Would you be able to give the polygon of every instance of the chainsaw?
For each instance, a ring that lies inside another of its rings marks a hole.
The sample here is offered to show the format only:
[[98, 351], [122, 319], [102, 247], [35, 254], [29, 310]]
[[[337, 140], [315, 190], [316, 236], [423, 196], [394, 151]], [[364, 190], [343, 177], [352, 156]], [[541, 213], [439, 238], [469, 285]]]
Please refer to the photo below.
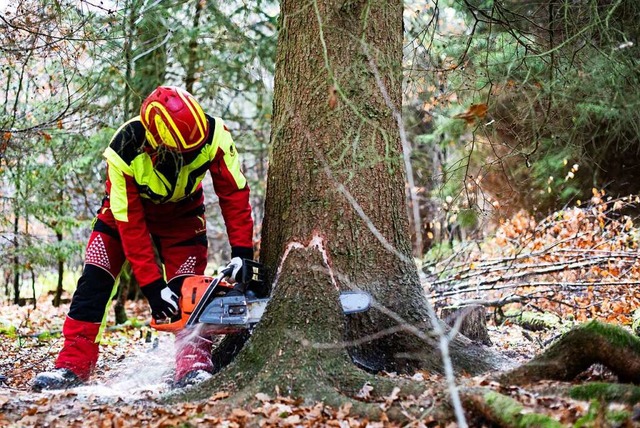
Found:
[[[160, 331], [176, 332], [185, 329], [203, 325], [205, 334], [230, 334], [252, 329], [261, 319], [270, 299], [268, 287], [266, 287], [264, 269], [263, 265], [252, 260], [243, 260], [242, 280], [234, 284], [227, 281], [232, 272], [232, 267], [222, 269], [216, 277], [200, 275], [188, 277], [183, 282], [179, 302], [180, 314], [173, 318], [159, 321], [152, 319], [151, 327]], [[371, 298], [368, 293], [360, 291], [347, 291], [341, 293], [339, 297], [343, 313], [347, 315], [366, 311], [370, 308]]]

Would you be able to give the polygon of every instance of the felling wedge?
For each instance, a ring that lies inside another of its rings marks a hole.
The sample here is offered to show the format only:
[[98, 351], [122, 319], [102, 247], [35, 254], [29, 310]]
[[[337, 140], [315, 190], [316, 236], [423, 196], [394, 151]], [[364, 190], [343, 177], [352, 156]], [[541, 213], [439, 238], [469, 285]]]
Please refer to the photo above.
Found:
[[[164, 331], [176, 332], [184, 328], [203, 327], [205, 332], [209, 334], [229, 334], [253, 328], [261, 319], [269, 301], [269, 293], [264, 281], [264, 269], [262, 265], [250, 260], [244, 260], [242, 281], [233, 285], [226, 281], [231, 273], [231, 269], [223, 269], [217, 277], [203, 276], [193, 276], [185, 279], [181, 288], [180, 306], [181, 312], [179, 316], [163, 322], [152, 320], [151, 326], [157, 330]], [[369, 309], [371, 302], [371, 297], [368, 293], [361, 291], [347, 291], [340, 294], [340, 304], [345, 315], [363, 312]]]

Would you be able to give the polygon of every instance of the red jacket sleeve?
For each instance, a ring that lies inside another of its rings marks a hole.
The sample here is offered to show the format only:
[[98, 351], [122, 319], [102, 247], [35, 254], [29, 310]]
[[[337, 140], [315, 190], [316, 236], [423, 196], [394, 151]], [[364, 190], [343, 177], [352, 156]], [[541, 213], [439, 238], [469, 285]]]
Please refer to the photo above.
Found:
[[110, 204], [116, 223], [126, 258], [130, 263], [135, 277], [141, 287], [149, 284], [163, 277], [161, 270], [156, 260], [151, 238], [146, 223], [144, 209], [136, 186], [133, 177], [120, 171], [114, 166], [108, 166], [107, 191], [109, 195]]
[[241, 171], [238, 153], [227, 129], [224, 127], [218, 131], [223, 133], [218, 137], [220, 144], [210, 169], [215, 191], [219, 199], [219, 203], [232, 250], [232, 256], [238, 256], [248, 258], [253, 258], [253, 220], [251, 214], [251, 208], [249, 200], [250, 189], [244, 176]]

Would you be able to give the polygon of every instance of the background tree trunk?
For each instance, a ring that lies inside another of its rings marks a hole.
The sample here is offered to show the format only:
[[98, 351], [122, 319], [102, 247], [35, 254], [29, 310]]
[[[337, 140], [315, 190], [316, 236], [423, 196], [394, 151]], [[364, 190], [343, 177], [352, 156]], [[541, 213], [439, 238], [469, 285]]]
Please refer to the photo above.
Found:
[[[54, 297], [53, 302], [53, 307], [58, 307], [61, 303], [63, 290], [64, 268], [64, 260], [62, 256], [59, 256], [58, 261], [58, 279]], [[62, 244], [63, 240], [63, 235], [61, 231], [56, 231], [56, 237], [59, 244]]]
[[205, 2], [201, 1], [197, 1], [195, 7], [195, 11], [192, 24], [193, 32], [191, 40], [189, 41], [187, 63], [186, 65], [185, 88], [188, 92], [193, 94], [194, 90], [194, 84], [197, 79], [196, 74], [198, 70], [199, 61], [198, 54], [199, 46], [198, 41], [200, 20]]
[[[271, 268], [277, 291], [278, 277], [295, 278], [298, 287], [310, 287], [318, 271], [323, 271], [333, 286], [342, 290], [361, 289], [369, 292], [382, 310], [372, 309], [362, 315], [349, 317], [346, 331], [349, 340], [376, 337], [352, 347], [351, 356], [360, 365], [373, 371], [384, 370], [407, 372], [420, 367], [441, 370], [441, 357], [409, 330], [417, 328], [424, 332], [431, 329], [426, 300], [412, 257], [405, 196], [405, 174], [400, 136], [394, 113], [400, 111], [402, 80], [401, 67], [403, 32], [402, 23], [403, 3], [399, 1], [321, 1], [306, 3], [285, 0], [281, 3], [280, 28], [275, 79], [274, 112], [262, 247], [262, 261]], [[297, 242], [306, 247], [315, 236], [317, 249], [322, 252], [323, 264], [309, 262], [304, 269], [278, 271], [292, 243]], [[467, 359], [467, 351], [474, 349], [479, 357], [485, 352], [463, 339], [453, 343], [455, 364], [470, 373], [490, 367], [481, 360]], [[329, 289], [317, 299], [331, 295]], [[310, 299], [308, 305], [318, 304]]]
[[453, 306], [442, 308], [440, 315], [444, 322], [451, 327], [454, 327], [456, 323], [459, 323], [459, 330], [463, 335], [472, 340], [479, 342], [488, 346], [492, 345], [488, 332], [486, 322], [486, 310], [484, 306], [480, 305], [471, 305], [459, 307]]
[[18, 253], [19, 247], [18, 235], [19, 231], [19, 217], [17, 207], [15, 210], [14, 222], [14, 226], [13, 247], [14, 252], [13, 263], [13, 282], [14, 300], [14, 304], [20, 304], [20, 273], [21, 271], [19, 263], [19, 257]]

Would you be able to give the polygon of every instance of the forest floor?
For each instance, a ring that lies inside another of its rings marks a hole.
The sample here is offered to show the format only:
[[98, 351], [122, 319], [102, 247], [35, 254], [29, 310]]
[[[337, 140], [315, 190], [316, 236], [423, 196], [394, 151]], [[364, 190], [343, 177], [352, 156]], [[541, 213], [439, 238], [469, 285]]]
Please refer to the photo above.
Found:
[[[44, 296], [35, 307], [29, 306], [2, 305], [0, 313], [0, 427], [78, 427], [261, 426], [298, 427], [321, 426], [352, 427], [401, 426], [454, 428], [457, 422], [436, 420], [436, 411], [451, 402], [443, 376], [420, 371], [411, 378], [425, 386], [420, 397], [401, 397], [396, 392], [376, 403], [383, 409], [417, 407], [423, 409], [420, 418], [407, 414], [408, 423], [396, 424], [385, 420], [369, 421], [352, 414], [350, 405], [332, 409], [322, 403], [305, 404], [274, 391], [264, 391], [255, 396], [259, 405], [249, 408], [224, 407], [228, 392], [220, 391], [201, 402], [166, 404], [164, 400], [172, 394], [168, 383], [171, 379], [174, 353], [172, 335], [151, 330], [145, 323], [150, 316], [145, 302], [130, 302], [126, 310], [133, 323], [108, 330], [104, 337], [97, 369], [87, 385], [64, 391], [33, 393], [29, 386], [36, 373], [50, 369], [62, 344], [60, 333], [68, 304], [53, 308], [50, 296]], [[640, 322], [633, 315], [640, 306], [640, 232], [630, 218], [619, 212], [630, 204], [640, 207], [640, 200], [611, 200], [595, 190], [591, 205], [561, 211], [537, 222], [523, 212], [501, 223], [493, 237], [448, 254], [424, 268], [427, 292], [438, 309], [453, 303], [483, 301], [489, 308], [488, 332], [493, 348], [517, 363], [524, 363], [543, 351], [555, 339], [580, 323], [597, 320], [621, 326], [637, 333]], [[463, 390], [470, 391], [481, 385], [517, 401], [519, 414], [546, 414], [564, 426], [585, 427], [640, 426], [640, 405], [574, 400], [555, 392], [569, 386], [555, 382], [539, 382], [526, 388], [500, 384], [484, 376], [473, 377], [459, 376], [456, 381]], [[616, 382], [615, 376], [602, 366], [594, 365], [575, 379], [573, 384], [588, 381]], [[467, 413], [468, 425], [472, 427], [492, 426]], [[366, 401], [372, 396], [369, 385], [363, 385], [357, 399]], [[525, 426], [513, 421], [502, 426]], [[393, 372], [381, 376], [395, 377]]]
[[[424, 383], [425, 394], [417, 398], [388, 397], [380, 406], [412, 404], [399, 402], [420, 400], [425, 407], [423, 417], [401, 425], [386, 421], [369, 421], [350, 414], [348, 405], [338, 409], [330, 408], [321, 403], [304, 405], [289, 397], [283, 397], [268, 391], [258, 397], [262, 405], [255, 408], [221, 408], [220, 404], [227, 394], [223, 391], [213, 395], [205, 402], [164, 404], [161, 400], [172, 393], [167, 383], [171, 379], [174, 349], [171, 335], [153, 331], [141, 321], [149, 318], [145, 302], [131, 302], [127, 309], [129, 315], [141, 322], [108, 331], [105, 336], [97, 369], [88, 385], [64, 391], [35, 393], [30, 390], [30, 383], [36, 373], [51, 368], [62, 343], [59, 334], [68, 304], [55, 309], [48, 300], [39, 301], [37, 307], [4, 305], [0, 319], [3, 329], [0, 344], [0, 375], [6, 378], [0, 385], [0, 426], [33, 427], [113, 427], [226, 426], [230, 427], [257, 426], [303, 427], [308, 426], [368, 427], [385, 426], [458, 426], [453, 422], [435, 421], [429, 410], [448, 398], [442, 392], [445, 381], [440, 375], [421, 372], [412, 376], [415, 381]], [[575, 423], [587, 417], [593, 404], [487, 381], [484, 377], [458, 379], [461, 385], [490, 387], [517, 400], [531, 410], [547, 414], [567, 426], [601, 426]], [[488, 328], [493, 347], [517, 362], [525, 362], [538, 353], [567, 326], [530, 331], [510, 322], [497, 326], [490, 322]], [[607, 370], [594, 366], [581, 380], [608, 379]], [[618, 296], [617, 300], [637, 301], [637, 292], [629, 290], [630, 296]], [[470, 426], [484, 426], [481, 422], [469, 422]], [[363, 395], [368, 392], [363, 384]], [[384, 376], [396, 376], [389, 372]]]

